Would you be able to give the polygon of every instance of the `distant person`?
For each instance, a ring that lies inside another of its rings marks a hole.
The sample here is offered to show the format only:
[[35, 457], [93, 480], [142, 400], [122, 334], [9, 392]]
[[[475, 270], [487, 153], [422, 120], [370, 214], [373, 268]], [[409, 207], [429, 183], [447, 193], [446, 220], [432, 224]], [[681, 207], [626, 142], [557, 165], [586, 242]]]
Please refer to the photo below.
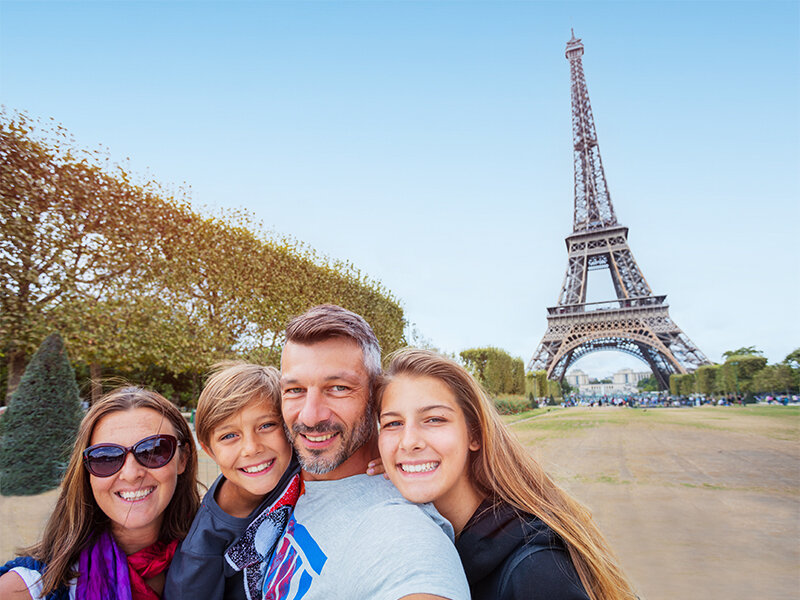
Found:
[[191, 433], [185, 420], [175, 406], [156, 392], [134, 387], [113, 390], [92, 406], [82, 421], [56, 505], [45, 527], [41, 541], [25, 551], [28, 555], [11, 561], [0, 569], [0, 597], [4, 600], [27, 599], [65, 600], [75, 598], [83, 600], [107, 600], [111, 599], [156, 600], [161, 596], [168, 567], [180, 540], [186, 535], [199, 504], [197, 485], [197, 457]]
[[[196, 415], [196, 431], [200, 445], [222, 471], [205, 495], [188, 535], [181, 543], [168, 573], [164, 599], [169, 600], [225, 600], [259, 597], [261, 575], [259, 566], [271, 553], [273, 544], [281, 534], [300, 492], [299, 466], [286, 436], [280, 410], [280, 373], [274, 368], [240, 362], [217, 364], [198, 400]], [[255, 522], [253, 535], [241, 540], [226, 561], [226, 550]], [[255, 533], [262, 524], [258, 543]]]
[[473, 600], [593, 600], [634, 599], [635, 595], [587, 510], [557, 485], [506, 428], [483, 389], [465, 369], [449, 359], [427, 350], [407, 349], [394, 354], [379, 395], [380, 434], [379, 447], [383, 465], [389, 478], [406, 498], [417, 503], [432, 502], [439, 512], [452, 523], [457, 537], [456, 545], [467, 575]]
[[361, 316], [337, 306], [323, 304], [294, 319], [288, 326], [281, 364], [282, 410], [287, 430], [301, 464], [304, 491], [266, 569], [261, 597], [273, 600], [317, 600], [321, 599], [380, 600], [447, 598], [453, 600], [469, 599], [467, 582], [452, 540], [452, 529], [431, 506], [421, 507], [406, 501], [389, 481], [365, 475], [369, 461], [377, 455], [373, 387], [380, 374], [380, 347], [372, 329]]

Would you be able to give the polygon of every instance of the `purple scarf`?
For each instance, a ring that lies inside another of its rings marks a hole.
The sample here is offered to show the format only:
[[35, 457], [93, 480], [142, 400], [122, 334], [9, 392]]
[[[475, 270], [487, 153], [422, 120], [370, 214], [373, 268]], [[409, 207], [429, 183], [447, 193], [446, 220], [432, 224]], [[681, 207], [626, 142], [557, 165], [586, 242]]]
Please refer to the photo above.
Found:
[[131, 588], [128, 561], [125, 554], [119, 548], [107, 530], [95, 538], [93, 542], [81, 552], [79, 560], [79, 572], [76, 593], [76, 598], [83, 600], [132, 600]]

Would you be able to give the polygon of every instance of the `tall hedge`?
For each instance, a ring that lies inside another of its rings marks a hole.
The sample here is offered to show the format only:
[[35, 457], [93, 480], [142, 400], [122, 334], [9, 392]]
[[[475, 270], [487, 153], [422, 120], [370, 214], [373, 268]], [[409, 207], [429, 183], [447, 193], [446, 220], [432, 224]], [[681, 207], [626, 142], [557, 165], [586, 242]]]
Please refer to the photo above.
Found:
[[57, 487], [66, 468], [82, 416], [78, 388], [63, 340], [57, 332], [45, 339], [30, 361], [2, 419], [0, 446], [0, 495], [32, 495]]
[[[372, 326], [385, 353], [405, 345], [403, 311], [397, 300], [377, 281], [366, 276], [354, 266], [319, 254], [295, 239], [266, 232], [254, 216], [240, 209], [212, 216], [193, 209], [187, 190], [168, 191], [117, 166], [102, 152], [89, 152], [77, 147], [63, 127], [0, 108], [0, 354], [7, 366], [9, 394], [17, 387], [31, 354], [49, 331], [60, 330], [76, 363], [87, 365], [93, 378], [100, 379], [103, 369], [130, 379], [134, 373], [161, 371], [171, 377], [186, 376], [199, 379], [199, 373], [221, 359], [239, 358], [262, 364], [278, 364], [287, 321], [317, 304], [335, 303], [363, 315]], [[159, 391], [168, 391], [166, 380], [152, 382]], [[95, 400], [100, 392], [100, 385], [91, 388]]]
[[466, 367], [478, 380], [490, 394], [523, 394], [525, 389], [525, 382], [524, 365], [521, 358], [513, 358], [504, 350], [492, 347], [466, 349], [460, 355]]

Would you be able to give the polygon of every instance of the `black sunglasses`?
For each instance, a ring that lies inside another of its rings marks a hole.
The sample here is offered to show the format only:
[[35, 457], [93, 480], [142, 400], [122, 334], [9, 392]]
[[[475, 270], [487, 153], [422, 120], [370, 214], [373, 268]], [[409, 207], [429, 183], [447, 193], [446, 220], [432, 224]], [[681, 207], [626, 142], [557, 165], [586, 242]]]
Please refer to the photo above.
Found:
[[122, 469], [128, 453], [132, 453], [136, 461], [141, 465], [150, 469], [160, 468], [168, 464], [174, 455], [177, 447], [183, 445], [173, 435], [159, 434], [144, 438], [130, 447], [126, 447], [111, 443], [102, 443], [88, 447], [83, 453], [83, 459], [84, 465], [89, 472], [97, 477], [109, 477]]

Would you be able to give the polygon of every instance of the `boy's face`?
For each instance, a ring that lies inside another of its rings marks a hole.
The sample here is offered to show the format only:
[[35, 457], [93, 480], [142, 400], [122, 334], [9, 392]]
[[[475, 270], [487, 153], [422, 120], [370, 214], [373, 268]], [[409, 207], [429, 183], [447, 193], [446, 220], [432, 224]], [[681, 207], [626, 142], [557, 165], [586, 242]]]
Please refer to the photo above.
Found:
[[274, 489], [290, 462], [292, 450], [284, 431], [282, 418], [267, 402], [253, 401], [248, 404], [240, 411], [221, 423], [212, 431], [208, 445], [201, 442], [203, 449], [215, 460], [226, 479], [238, 488], [241, 496], [251, 496], [254, 502]]

